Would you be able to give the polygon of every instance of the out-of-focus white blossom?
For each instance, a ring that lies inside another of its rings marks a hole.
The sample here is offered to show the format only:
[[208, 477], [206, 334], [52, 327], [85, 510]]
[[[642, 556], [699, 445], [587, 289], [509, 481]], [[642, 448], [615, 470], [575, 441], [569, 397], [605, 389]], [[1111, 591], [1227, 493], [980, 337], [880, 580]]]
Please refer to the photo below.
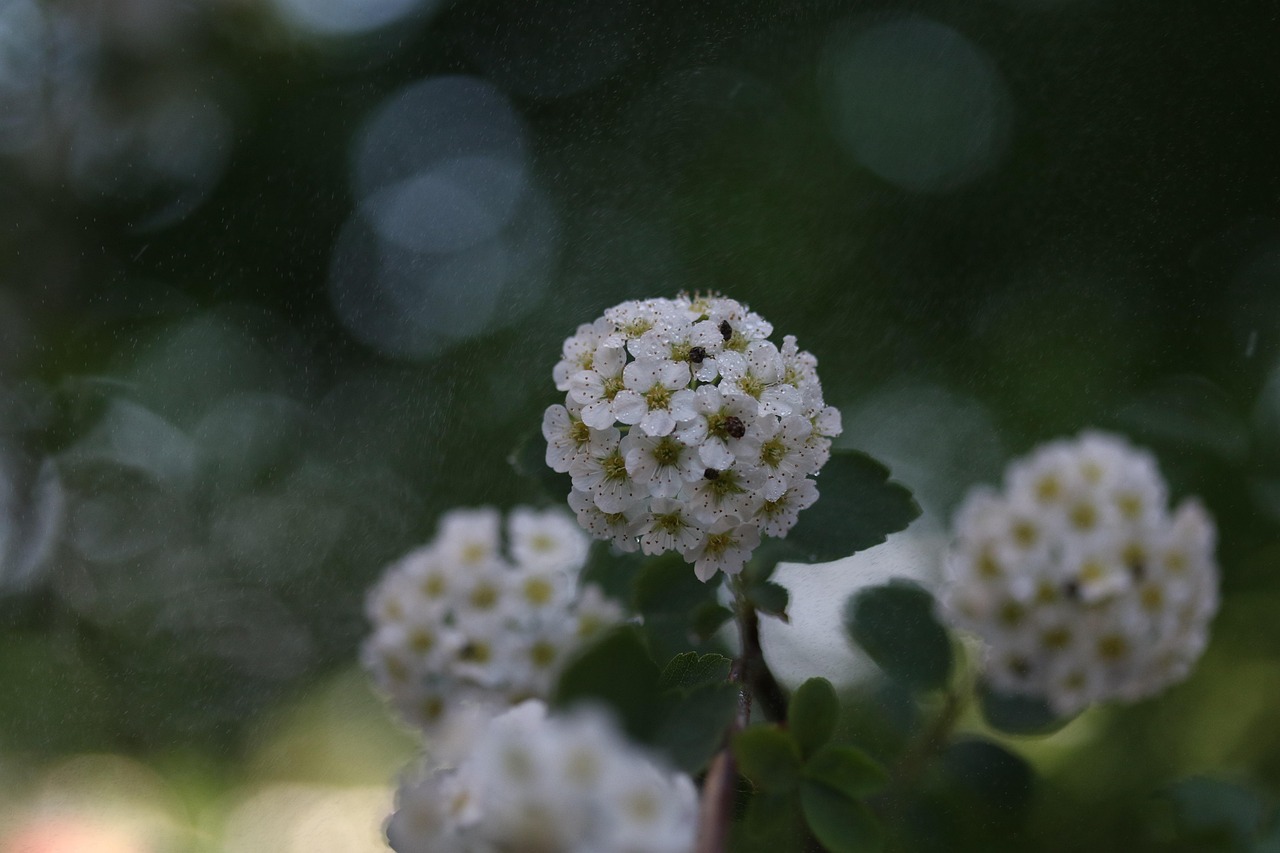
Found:
[[489, 853], [508, 850], [551, 853], [690, 853], [694, 843], [697, 803], [695, 787], [687, 775], [666, 770], [626, 741], [607, 718], [581, 709], [565, 717], [548, 716], [542, 702], [527, 701], [487, 721], [469, 726], [463, 743], [452, 742], [453, 760], [425, 770], [403, 782], [397, 796], [397, 809], [385, 827], [391, 847], [399, 853]]
[[841, 432], [839, 410], [825, 405], [813, 355], [799, 350], [794, 336], [785, 336], [781, 349], [768, 340], [773, 326], [732, 298], [683, 296], [623, 302], [567, 339], [553, 373], [557, 389], [568, 393], [564, 404], [548, 407], [543, 420], [547, 465], [573, 478], [569, 503], [585, 530], [626, 550], [642, 549], [648, 554], [679, 551], [702, 579], [739, 572], [763, 535], [784, 536], [819, 495], [813, 479], [830, 455], [830, 439]]
[[522, 507], [512, 511], [506, 521], [507, 556], [503, 554], [502, 515], [493, 508], [455, 510], [442, 517], [436, 539], [395, 562], [369, 594], [366, 609], [374, 630], [364, 643], [361, 656], [365, 667], [405, 719], [424, 728], [433, 728], [461, 704], [472, 702], [500, 706], [547, 694], [566, 656], [581, 642], [622, 619], [622, 609], [594, 587], [578, 590], [578, 574], [586, 560], [589, 540], [569, 515], [561, 510], [540, 511]]
[[946, 586], [941, 609], [947, 620], [982, 637], [986, 646], [985, 673], [994, 686], [1007, 693], [1043, 697], [1056, 712], [1069, 715], [1093, 702], [1114, 699], [1131, 701], [1150, 696], [1185, 678], [1207, 643], [1208, 625], [1218, 605], [1214, 523], [1199, 503], [1189, 499], [1169, 513], [1167, 489], [1152, 457], [1115, 436], [1088, 431], [1076, 440], [1051, 442], [1008, 467], [1003, 491], [974, 490], [959, 509], [954, 522], [954, 541], [946, 562]]

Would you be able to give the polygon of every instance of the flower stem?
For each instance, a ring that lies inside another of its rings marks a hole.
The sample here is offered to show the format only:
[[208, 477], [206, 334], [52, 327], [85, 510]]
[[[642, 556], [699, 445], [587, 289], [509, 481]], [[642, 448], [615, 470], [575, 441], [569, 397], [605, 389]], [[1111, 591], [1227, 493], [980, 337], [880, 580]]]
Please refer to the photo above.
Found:
[[713, 759], [704, 779], [695, 853], [726, 853], [732, 814], [737, 774], [731, 747], [733, 735], [749, 725], [753, 701], [758, 700], [766, 719], [785, 725], [787, 704], [784, 693], [765, 661], [760, 641], [758, 612], [748, 598], [740, 581], [734, 578], [735, 612], [742, 650], [730, 669], [730, 681], [739, 686], [739, 711], [725, 735], [725, 746]]

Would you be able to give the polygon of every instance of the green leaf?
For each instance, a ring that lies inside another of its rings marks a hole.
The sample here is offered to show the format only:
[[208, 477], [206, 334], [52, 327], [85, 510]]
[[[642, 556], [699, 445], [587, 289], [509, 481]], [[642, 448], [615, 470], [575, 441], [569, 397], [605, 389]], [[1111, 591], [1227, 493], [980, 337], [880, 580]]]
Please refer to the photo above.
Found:
[[1172, 805], [1180, 839], [1200, 841], [1206, 848], [1214, 843], [1242, 847], [1258, 835], [1269, 810], [1258, 793], [1235, 783], [1201, 776], [1197, 776], [1180, 781], [1164, 791], [1163, 795]]
[[1055, 713], [1043, 698], [1001, 693], [983, 681], [978, 688], [979, 703], [985, 720], [990, 727], [1002, 732], [1018, 735], [1046, 735], [1057, 731], [1074, 719], [1074, 715], [1064, 717]]
[[896, 579], [884, 585], [864, 588], [850, 598], [845, 609], [845, 623], [851, 637], [888, 676], [914, 689], [925, 690], [943, 687], [949, 679], [953, 655], [950, 637], [934, 615], [934, 603], [931, 594], [917, 584]]
[[694, 616], [710, 604], [715, 604], [716, 582], [703, 583], [696, 578], [692, 567], [675, 554], [645, 561], [635, 575], [632, 592], [633, 609], [644, 616], [644, 632], [657, 659], [664, 661], [697, 645], [698, 636], [693, 629]]
[[568, 473], [556, 473], [546, 463], [547, 442], [539, 431], [528, 434], [508, 456], [508, 462], [518, 474], [532, 481], [549, 497], [557, 501], [563, 501], [572, 489], [572, 482]]
[[803, 813], [814, 835], [830, 853], [868, 853], [880, 850], [884, 841], [883, 831], [879, 823], [865, 804], [819, 782], [805, 781], [800, 790]]
[[597, 542], [592, 545], [587, 562], [579, 576], [579, 586], [584, 588], [593, 584], [599, 587], [605, 595], [621, 603], [630, 602], [634, 580], [641, 567], [641, 562], [635, 555], [618, 553], [603, 543]]
[[795, 740], [787, 732], [772, 726], [763, 725], [749, 728], [737, 734], [732, 741], [733, 753], [744, 776], [760, 789], [777, 793], [784, 793], [794, 789], [799, 780], [802, 765], [799, 747]]
[[784, 621], [789, 621], [786, 612], [789, 601], [789, 594], [787, 589], [778, 584], [771, 581], [765, 581], [748, 586], [746, 593], [748, 599], [758, 611], [780, 618]]
[[816, 504], [802, 512], [798, 522], [785, 540], [802, 551], [812, 563], [835, 560], [884, 542], [889, 534], [905, 529], [922, 512], [907, 488], [889, 480], [889, 469], [865, 454], [850, 450], [835, 450], [817, 479], [820, 497]]
[[880, 789], [889, 781], [885, 768], [862, 751], [852, 746], [828, 745], [818, 751], [805, 765], [803, 774], [806, 779], [823, 784], [850, 798], [863, 797]]
[[671, 659], [661, 673], [660, 688], [664, 690], [677, 689], [687, 690], [710, 684], [727, 682], [732, 662], [725, 656], [712, 653], [700, 655], [694, 652], [685, 652]]
[[580, 652], [561, 674], [553, 695], [552, 704], [563, 708], [585, 700], [602, 703], [612, 709], [629, 735], [642, 742], [646, 741], [661, 719], [661, 700], [659, 694], [659, 671], [649, 654], [637, 630], [629, 625], [610, 632]]
[[676, 767], [692, 775], [700, 773], [723, 745], [726, 733], [737, 712], [738, 690], [736, 686], [728, 683], [711, 683], [667, 696], [668, 706], [661, 724], [652, 739], [652, 746], [665, 754]]
[[835, 690], [830, 681], [824, 678], [811, 678], [799, 686], [790, 698], [787, 718], [792, 732], [805, 756], [810, 755], [829, 740], [835, 729], [839, 713], [839, 701]]
[[1019, 814], [1029, 806], [1035, 783], [1035, 774], [1025, 759], [993, 742], [977, 738], [967, 737], [955, 741], [946, 750], [940, 761], [940, 769], [943, 777], [986, 806], [1005, 814]]
[[691, 618], [691, 629], [704, 641], [710, 638], [727, 622], [733, 618], [733, 611], [722, 605], [712, 602], [707, 602], [695, 608]]
[[758, 791], [750, 797], [742, 820], [733, 824], [729, 849], [737, 853], [774, 853], [804, 849], [804, 820], [797, 793], [780, 794]]

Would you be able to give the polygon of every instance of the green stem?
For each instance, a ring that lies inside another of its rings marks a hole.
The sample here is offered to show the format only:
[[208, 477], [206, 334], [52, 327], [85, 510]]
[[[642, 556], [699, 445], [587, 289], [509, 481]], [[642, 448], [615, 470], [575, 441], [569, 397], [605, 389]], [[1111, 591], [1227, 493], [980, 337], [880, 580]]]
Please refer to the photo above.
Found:
[[896, 822], [905, 806], [910, 793], [934, 758], [944, 750], [965, 706], [967, 696], [951, 688], [945, 695], [943, 705], [931, 722], [911, 743], [893, 770], [887, 795], [886, 821], [890, 823]]
[[733, 735], [749, 725], [753, 701], [758, 701], [767, 720], [785, 725], [787, 705], [784, 693], [765, 661], [760, 641], [758, 613], [745, 594], [741, 581], [734, 577], [735, 611], [742, 651], [731, 667], [730, 681], [739, 685], [739, 704], [738, 713], [725, 735], [725, 746], [713, 759], [704, 779], [695, 853], [726, 853], [735, 792], [737, 773], [731, 747]]

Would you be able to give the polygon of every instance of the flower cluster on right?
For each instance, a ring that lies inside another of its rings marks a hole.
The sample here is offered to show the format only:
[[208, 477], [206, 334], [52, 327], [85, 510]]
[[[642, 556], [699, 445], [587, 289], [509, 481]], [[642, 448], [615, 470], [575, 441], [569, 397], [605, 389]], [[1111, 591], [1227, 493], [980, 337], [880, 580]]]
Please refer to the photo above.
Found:
[[528, 701], [492, 718], [478, 718], [450, 738], [445, 762], [403, 783], [397, 796], [397, 809], [386, 827], [390, 846], [398, 853], [495, 853], [499, 851], [544, 851], [556, 853], [688, 853], [693, 847], [697, 815], [697, 791], [688, 775], [666, 770], [624, 739], [607, 717], [581, 710], [566, 716], [548, 716], [542, 702]]
[[1043, 697], [1058, 714], [1071, 714], [1098, 700], [1140, 700], [1184, 678], [1207, 644], [1209, 623], [1218, 606], [1214, 523], [1199, 503], [1189, 499], [1169, 513], [1167, 488], [1152, 457], [1115, 436], [1088, 431], [1076, 439], [1049, 443], [1008, 467], [1002, 492], [982, 488], [971, 493], [956, 514], [952, 547], [946, 561], [942, 616], [954, 625], [977, 634], [986, 645], [985, 674], [995, 688], [1011, 694]]

